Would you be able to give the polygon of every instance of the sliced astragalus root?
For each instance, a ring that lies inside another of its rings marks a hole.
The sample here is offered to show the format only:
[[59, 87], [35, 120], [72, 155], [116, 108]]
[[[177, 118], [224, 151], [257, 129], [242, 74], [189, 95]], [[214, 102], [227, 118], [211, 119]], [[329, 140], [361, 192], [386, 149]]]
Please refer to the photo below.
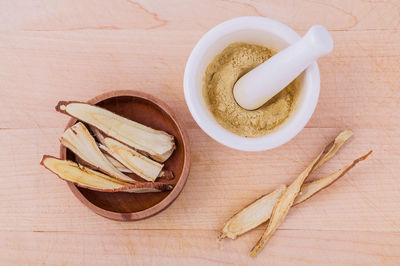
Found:
[[114, 178], [71, 161], [63, 160], [45, 155], [42, 159], [41, 164], [46, 168], [57, 175], [57, 176], [66, 181], [71, 182], [80, 187], [103, 192], [125, 192], [136, 193], [159, 192], [172, 190], [173, 186], [171, 185], [158, 182], [137, 182], [133, 184], [121, 181]]
[[[124, 165], [117, 160], [112, 157], [113, 156], [108, 155], [106, 147], [103, 144], [102, 146], [103, 148], [105, 153], [104, 154], [107, 159], [121, 172], [123, 173], [132, 174], [133, 172], [133, 171], [124, 166]], [[172, 171], [171, 170], [163, 169], [162, 169], [158, 176], [160, 178], [170, 180], [174, 179], [174, 175]]]
[[225, 224], [220, 235], [219, 239], [222, 239], [226, 237], [233, 239], [235, 239], [239, 236], [255, 228], [261, 224], [265, 222], [270, 218], [273, 208], [275, 204], [286, 188], [285, 184], [281, 186], [272, 192], [258, 199], [249, 205], [229, 219]]
[[266, 243], [279, 226], [283, 221], [292, 205], [294, 200], [299, 192], [302, 185], [304, 181], [308, 176], [321, 157], [322, 153], [320, 153], [314, 161], [302, 172], [290, 186], [286, 189], [279, 198], [274, 207], [266, 230], [263, 235], [258, 242], [253, 248], [250, 253], [250, 256], [255, 257], [263, 248]]
[[162, 162], [166, 161], [171, 155], [175, 148], [174, 137], [164, 131], [156, 130], [141, 124], [118, 115], [100, 107], [85, 103], [60, 101], [56, 107], [57, 111], [67, 114], [95, 127], [107, 135], [129, 146], [148, 155], [155, 160]]
[[286, 217], [296, 198], [297, 197], [304, 182], [312, 171], [333, 157], [343, 144], [352, 136], [352, 132], [347, 130], [342, 132], [337, 136], [333, 142], [327, 145], [324, 149], [304, 171], [295, 179], [293, 183], [289, 185], [287, 189], [283, 192], [281, 196], [278, 200], [274, 207], [266, 230], [260, 239], [250, 252], [250, 257], [255, 257], [263, 248], [269, 239], [274, 233]]
[[360, 157], [355, 160], [350, 164], [345, 166], [336, 172], [327, 176], [318, 179], [314, 181], [303, 184], [301, 188], [300, 192], [297, 196], [293, 204], [294, 205], [296, 205], [304, 201], [312, 196], [321, 190], [327, 187], [343, 176], [358, 163], [366, 159], [372, 152], [373, 151], [369, 151], [368, 153]]
[[[236, 239], [239, 236], [268, 221], [271, 215], [273, 209], [278, 199], [283, 192], [286, 186], [282, 185], [282, 186], [270, 193], [258, 199], [246, 207], [226, 222], [221, 232], [220, 239], [227, 237], [232, 239]], [[346, 166], [334, 173], [311, 182], [305, 183], [302, 185], [301, 189], [294, 202], [293, 206], [301, 203], [315, 194], [333, 183], [338, 179], [344, 175], [359, 162], [366, 159], [370, 155], [372, 151], [354, 161], [350, 164]]]
[[113, 165], [115, 167], [121, 172], [124, 173], [133, 173], [130, 169], [126, 168], [123, 164], [118, 161], [111, 156], [105, 153], [104, 155]]
[[131, 171], [144, 179], [148, 181], [155, 181], [161, 172], [164, 165], [154, 161], [139, 153], [125, 145], [109, 137], [104, 137], [104, 146], [105, 147], [101, 146], [103, 150], [104, 150]]
[[91, 127], [91, 130], [100, 142], [99, 147], [105, 154], [114, 159], [109, 161], [115, 164], [121, 164], [121, 165], [137, 175], [148, 181], [155, 181], [158, 177], [171, 180], [174, 177], [172, 172], [167, 170], [163, 170], [164, 165], [157, 162], [143, 155], [135, 150], [120, 142], [112, 138], [104, 136], [97, 128]]
[[353, 135], [353, 131], [349, 129], [347, 130], [345, 130], [338, 134], [338, 135], [333, 142], [329, 145], [326, 147], [329, 147], [324, 156], [317, 164], [314, 168], [314, 170], [321, 166], [323, 164], [335, 155], [336, 153], [349, 138]]
[[84, 124], [79, 122], [67, 129], [63, 134], [60, 139], [61, 144], [68, 148], [73, 152], [81, 159], [87, 163], [91, 167], [109, 175], [122, 181], [133, 183], [135, 182], [135, 180], [127, 176], [117, 169], [104, 155], [100, 150], [97, 145], [97, 144]]

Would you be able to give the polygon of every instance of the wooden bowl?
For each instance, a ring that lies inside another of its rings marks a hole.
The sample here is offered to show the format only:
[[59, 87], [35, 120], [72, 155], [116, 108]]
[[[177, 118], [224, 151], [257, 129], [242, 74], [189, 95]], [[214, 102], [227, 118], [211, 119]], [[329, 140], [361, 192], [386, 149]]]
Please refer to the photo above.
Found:
[[[190, 159], [189, 140], [186, 132], [182, 124], [175, 116], [170, 108], [160, 100], [150, 95], [141, 92], [126, 90], [108, 92], [98, 96], [88, 101], [88, 103], [95, 104], [125, 117], [156, 129], [163, 130], [174, 136], [176, 144], [176, 148], [172, 155], [165, 163], [165, 168], [173, 171], [175, 178], [169, 182], [175, 185], [174, 189], [171, 191], [155, 193], [125, 193], [121, 192], [113, 193], [94, 191], [78, 187], [72, 183], [68, 183], [69, 187], [77, 198], [85, 205], [98, 214], [107, 218], [126, 221], [143, 219], [151, 216], [163, 210], [171, 204], [178, 196], [182, 190], [187, 180], [190, 168]], [[75, 161], [75, 155], [69, 150], [61, 145], [60, 152], [61, 158]], [[68, 123], [67, 128], [75, 124], [77, 120], [73, 118]]]

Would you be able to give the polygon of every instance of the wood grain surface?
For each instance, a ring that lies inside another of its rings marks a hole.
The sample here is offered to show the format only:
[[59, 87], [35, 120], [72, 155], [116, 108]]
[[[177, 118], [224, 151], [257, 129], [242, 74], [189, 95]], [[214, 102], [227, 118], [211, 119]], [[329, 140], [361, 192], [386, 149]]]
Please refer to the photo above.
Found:
[[[260, 264], [378, 265], [400, 265], [400, 74], [400, 1], [379, 1], [354, 0], [258, 1], [225, 0], [221, 1], [142, 1], [46, 0], [24, 1], [0, 1], [0, 178], [0, 263], [6, 265], [74, 265], [129, 265]], [[334, 52], [319, 61], [321, 76], [321, 94], [315, 113], [305, 129], [289, 143], [271, 151], [252, 153], [234, 151], [213, 141], [194, 122], [184, 102], [182, 82], [185, 63], [194, 45], [207, 30], [224, 20], [245, 15], [259, 15], [279, 20], [302, 34], [313, 24], [321, 24], [331, 31], [335, 44]], [[53, 110], [59, 100], [87, 100], [97, 95], [115, 89], [133, 89], [151, 94], [164, 100], [182, 120], [191, 140], [192, 166], [186, 186], [176, 201], [164, 212], [145, 220], [134, 222], [117, 222], [98, 216], [80, 203], [72, 194], [67, 185], [39, 165], [42, 154], [58, 155], [59, 138], [69, 118]], [[371, 149], [373, 155], [327, 189], [292, 210], [280, 228], [257, 258], [253, 259], [247, 255], [262, 233], [263, 226], [233, 241], [217, 242], [218, 231], [226, 219], [247, 204], [282, 183], [288, 183], [296, 177], [325, 144], [343, 128], [353, 128], [355, 135], [337, 156], [312, 177], [332, 172]]]

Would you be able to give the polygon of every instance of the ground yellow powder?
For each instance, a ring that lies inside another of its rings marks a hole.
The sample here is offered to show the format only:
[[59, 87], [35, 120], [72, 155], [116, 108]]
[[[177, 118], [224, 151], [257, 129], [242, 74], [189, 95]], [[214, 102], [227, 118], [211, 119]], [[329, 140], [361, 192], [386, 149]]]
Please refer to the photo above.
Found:
[[287, 118], [294, 107], [295, 100], [298, 90], [296, 81], [293, 82], [283, 90], [258, 109], [249, 111], [239, 106], [236, 102], [233, 95], [233, 87], [237, 80], [243, 75], [268, 59], [275, 53], [271, 50], [262, 46], [243, 43], [233, 43], [226, 48], [218, 55], [213, 60], [208, 66], [206, 70], [203, 89], [203, 93], [209, 108], [215, 117], [218, 123], [230, 131], [238, 135], [246, 137], [259, 137], [269, 133], [283, 122]]

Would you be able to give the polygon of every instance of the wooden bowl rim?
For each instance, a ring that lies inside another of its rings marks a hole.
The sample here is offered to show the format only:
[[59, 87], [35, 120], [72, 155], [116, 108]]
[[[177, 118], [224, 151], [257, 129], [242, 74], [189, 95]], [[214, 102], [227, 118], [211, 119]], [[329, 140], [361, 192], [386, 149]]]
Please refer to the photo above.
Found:
[[[186, 183], [190, 169], [190, 154], [189, 139], [186, 131], [182, 123], [174, 114], [170, 107], [165, 103], [159, 99], [149, 94], [133, 90], [117, 90], [104, 93], [89, 100], [87, 103], [96, 104], [104, 100], [115, 97], [127, 96], [138, 97], [149, 101], [161, 108], [172, 120], [177, 127], [178, 131], [182, 138], [184, 153], [184, 162], [182, 172], [177, 183], [171, 192], [161, 201], [155, 205], [147, 209], [137, 212], [126, 213], [109, 211], [101, 208], [95, 205], [85, 197], [73, 183], [68, 182], [68, 186], [76, 197], [86, 206], [97, 214], [110, 219], [122, 221], [129, 221], [147, 218], [156, 214], [167, 208], [179, 195]], [[67, 149], [62, 145], [60, 145], [60, 155], [61, 159], [66, 159], [66, 153]], [[67, 124], [65, 130], [76, 123], [77, 119], [71, 118]]]

